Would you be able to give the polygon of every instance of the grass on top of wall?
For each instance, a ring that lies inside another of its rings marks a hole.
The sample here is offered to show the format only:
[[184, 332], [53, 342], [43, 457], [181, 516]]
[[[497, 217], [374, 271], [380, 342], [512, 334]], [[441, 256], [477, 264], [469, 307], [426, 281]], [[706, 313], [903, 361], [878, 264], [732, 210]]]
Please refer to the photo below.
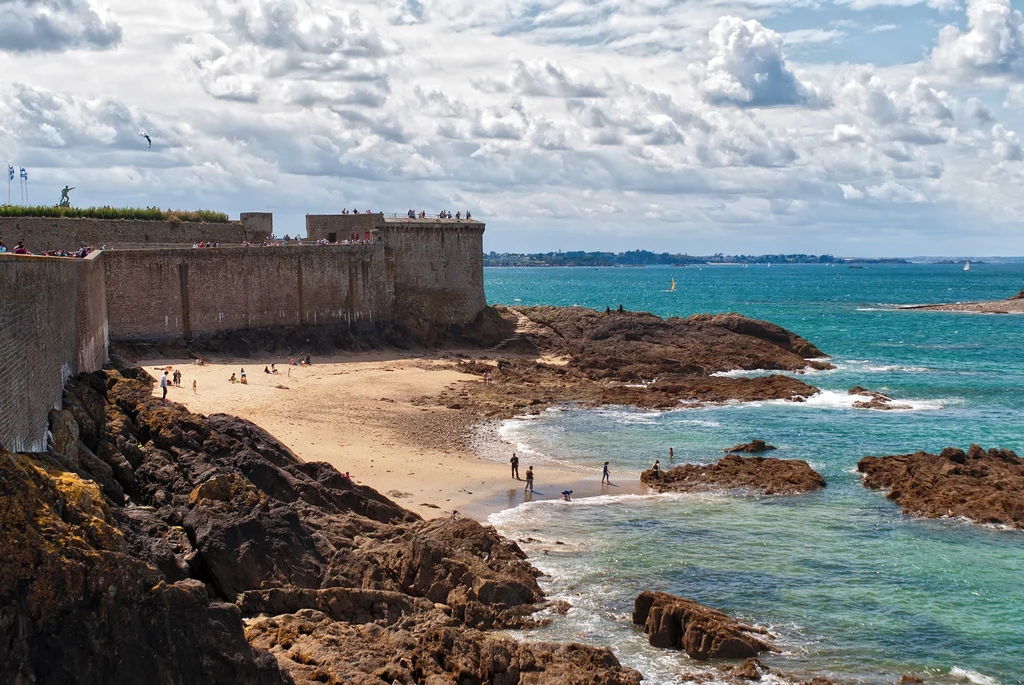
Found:
[[209, 210], [165, 210], [155, 207], [142, 208], [93, 207], [80, 208], [76, 207], [32, 206], [0, 205], [0, 217], [23, 217], [86, 218], [116, 220], [149, 220], [183, 222], [227, 223], [230, 219], [226, 213]]

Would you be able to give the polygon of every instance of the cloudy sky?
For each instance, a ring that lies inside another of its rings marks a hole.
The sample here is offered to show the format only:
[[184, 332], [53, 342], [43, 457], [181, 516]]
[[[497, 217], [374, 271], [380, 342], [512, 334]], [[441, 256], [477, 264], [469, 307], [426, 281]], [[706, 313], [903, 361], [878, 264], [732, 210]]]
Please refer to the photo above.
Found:
[[275, 212], [278, 233], [301, 230], [305, 213], [335, 212], [344, 207], [394, 212], [468, 209], [489, 224], [484, 247], [500, 251], [645, 248], [695, 253], [803, 251], [847, 255], [1024, 254], [1024, 19], [1009, 0], [328, 0], [164, 0], [0, 0], [0, 161], [29, 168], [32, 200], [56, 204], [62, 185], [71, 184], [75, 205], [131, 205]]

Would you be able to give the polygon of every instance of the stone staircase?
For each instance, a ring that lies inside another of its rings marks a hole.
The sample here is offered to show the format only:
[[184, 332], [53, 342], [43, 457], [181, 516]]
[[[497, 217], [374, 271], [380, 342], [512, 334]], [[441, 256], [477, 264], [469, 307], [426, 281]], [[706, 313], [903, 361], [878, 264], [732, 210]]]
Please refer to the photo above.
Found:
[[528, 334], [541, 331], [542, 327], [530, 319], [520, 311], [514, 308], [510, 310], [517, 316], [517, 322], [513, 335], [502, 340], [493, 347], [491, 351], [499, 351], [507, 349], [509, 345], [515, 342], [525, 340], [525, 336]]

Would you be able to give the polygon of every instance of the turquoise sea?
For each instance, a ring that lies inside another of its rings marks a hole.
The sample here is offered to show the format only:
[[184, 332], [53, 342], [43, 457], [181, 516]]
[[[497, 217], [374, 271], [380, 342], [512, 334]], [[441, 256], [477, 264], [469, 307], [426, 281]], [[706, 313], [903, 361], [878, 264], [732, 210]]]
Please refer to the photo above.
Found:
[[[805, 404], [766, 402], [655, 412], [613, 407], [596, 410], [561, 408], [534, 418], [507, 422], [502, 433], [537, 464], [552, 459], [597, 473], [607, 459], [615, 472], [638, 472], [658, 458], [666, 466], [671, 445], [678, 463], [716, 461], [725, 447], [760, 436], [779, 448], [772, 456], [804, 459], [825, 476], [829, 486], [820, 494], [779, 498], [726, 495], [658, 496], [619, 495], [613, 486], [602, 495], [571, 502], [537, 501], [493, 515], [490, 521], [509, 537], [541, 540], [526, 546], [551, 596], [568, 600], [575, 608], [545, 628], [524, 634], [531, 639], [573, 640], [614, 647], [623, 662], [643, 671], [651, 684], [685, 683], [714, 671], [678, 653], [654, 650], [628, 620], [634, 597], [643, 589], [657, 589], [689, 597], [773, 630], [783, 653], [762, 659], [769, 666], [796, 673], [825, 675], [850, 683], [894, 683], [897, 676], [912, 671], [929, 683], [1024, 684], [1024, 534], [952, 520], [906, 519], [881, 493], [864, 489], [854, 467], [861, 457], [979, 444], [1024, 451], [1024, 316], [901, 311], [892, 305], [1002, 299], [1024, 288], [1024, 264], [979, 264], [966, 273], [958, 265], [885, 265], [854, 269], [818, 265], [662, 268], [486, 269], [484, 282], [490, 303], [624, 307], [669, 316], [731, 311], [775, 322], [806, 337], [832, 356], [838, 370], [803, 376], [824, 392]], [[846, 391], [855, 384], [887, 393], [913, 409], [895, 412], [854, 411]], [[673, 277], [678, 290], [666, 292]]]

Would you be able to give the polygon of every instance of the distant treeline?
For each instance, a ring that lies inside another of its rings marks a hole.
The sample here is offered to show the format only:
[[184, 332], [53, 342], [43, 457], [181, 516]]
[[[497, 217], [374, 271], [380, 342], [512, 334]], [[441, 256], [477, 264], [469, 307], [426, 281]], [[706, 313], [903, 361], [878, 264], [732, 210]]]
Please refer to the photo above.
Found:
[[0, 217], [88, 218], [114, 220], [149, 220], [162, 221], [176, 219], [180, 221], [191, 222], [226, 223], [230, 220], [226, 213], [209, 210], [163, 210], [156, 207], [138, 208], [94, 207], [82, 208], [72, 207], [0, 205]]
[[610, 266], [638, 266], [708, 264], [855, 264], [882, 264], [906, 264], [907, 260], [895, 258], [839, 258], [829, 255], [787, 254], [761, 255], [725, 255], [721, 253], [709, 256], [695, 256], [684, 254], [656, 253], [644, 250], [636, 250], [621, 253], [572, 251], [527, 254], [490, 252], [484, 255], [484, 266], [522, 266], [555, 267], [583, 266], [587, 267]]

